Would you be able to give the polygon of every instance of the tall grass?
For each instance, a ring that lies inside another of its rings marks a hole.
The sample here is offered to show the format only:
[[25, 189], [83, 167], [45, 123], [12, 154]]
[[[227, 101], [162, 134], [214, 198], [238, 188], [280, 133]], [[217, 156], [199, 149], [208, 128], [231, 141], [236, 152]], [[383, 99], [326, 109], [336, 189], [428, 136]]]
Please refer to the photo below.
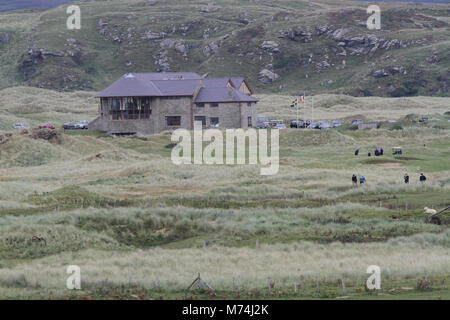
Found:
[[64, 288], [66, 281], [65, 267], [72, 264], [80, 265], [82, 277], [82, 285], [84, 290], [125, 286], [137, 286], [166, 291], [179, 291], [186, 288], [199, 272], [216, 290], [233, 290], [233, 278], [235, 287], [248, 289], [265, 288], [269, 278], [275, 283], [276, 288], [291, 287], [295, 281], [304, 286], [312, 286], [317, 282], [335, 282], [343, 278], [348, 285], [363, 287], [367, 277], [366, 270], [369, 265], [377, 265], [381, 267], [382, 285], [386, 289], [393, 280], [404, 280], [421, 277], [425, 271], [432, 277], [449, 275], [450, 260], [449, 251], [449, 233], [436, 235], [425, 234], [391, 240], [385, 243], [359, 244], [349, 244], [335, 243], [323, 245], [306, 242], [287, 244], [264, 245], [259, 248], [231, 248], [211, 246], [207, 250], [195, 249], [170, 250], [157, 248], [143, 251], [125, 252], [98, 251], [90, 249], [75, 253], [67, 253], [17, 265], [13, 268], [0, 268], [0, 287], [22, 287], [31, 288], [38, 287], [45, 291]]

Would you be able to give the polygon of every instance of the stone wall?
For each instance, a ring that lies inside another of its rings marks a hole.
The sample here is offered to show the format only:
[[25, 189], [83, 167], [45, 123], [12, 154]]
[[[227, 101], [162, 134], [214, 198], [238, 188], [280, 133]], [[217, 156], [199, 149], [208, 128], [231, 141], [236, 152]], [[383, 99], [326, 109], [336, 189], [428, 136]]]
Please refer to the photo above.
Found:
[[[192, 97], [181, 97], [177, 99], [172, 99], [156, 98], [152, 100], [152, 112], [150, 120], [111, 120], [109, 115], [97, 118], [89, 124], [89, 130], [102, 131], [113, 133], [130, 133], [153, 134], [159, 133], [166, 130], [173, 130], [178, 128], [193, 129], [194, 116], [206, 116], [206, 127], [210, 127], [212, 117], [218, 117], [221, 128], [248, 128], [248, 117], [252, 117], [252, 125], [256, 127], [256, 104], [252, 103], [249, 107], [246, 103], [219, 103], [219, 107], [213, 107], [207, 102], [204, 107], [199, 107], [192, 102]], [[177, 116], [181, 117], [181, 126], [167, 126], [166, 116]]]

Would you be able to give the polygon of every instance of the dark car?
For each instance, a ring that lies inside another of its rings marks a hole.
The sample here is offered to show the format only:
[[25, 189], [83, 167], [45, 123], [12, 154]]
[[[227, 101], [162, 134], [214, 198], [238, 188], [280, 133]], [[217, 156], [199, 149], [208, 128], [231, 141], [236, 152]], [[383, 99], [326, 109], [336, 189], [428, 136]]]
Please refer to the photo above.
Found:
[[290, 128], [303, 128], [304, 126], [303, 120], [292, 120], [290, 124]]
[[76, 128], [75, 123], [71, 122], [66, 122], [68, 123], [64, 123], [62, 127], [65, 130], [72, 130]]

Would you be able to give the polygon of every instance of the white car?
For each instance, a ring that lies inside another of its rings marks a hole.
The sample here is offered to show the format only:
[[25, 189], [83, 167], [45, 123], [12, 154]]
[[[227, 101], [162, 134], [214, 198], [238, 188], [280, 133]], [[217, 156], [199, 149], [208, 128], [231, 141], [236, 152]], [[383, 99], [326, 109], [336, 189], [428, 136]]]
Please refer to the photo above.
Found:
[[27, 126], [26, 125], [21, 123], [18, 123], [13, 126], [13, 127], [15, 130], [26, 129], [29, 127]]
[[78, 129], [88, 129], [88, 121], [84, 120], [80, 121], [75, 124], [75, 128]]

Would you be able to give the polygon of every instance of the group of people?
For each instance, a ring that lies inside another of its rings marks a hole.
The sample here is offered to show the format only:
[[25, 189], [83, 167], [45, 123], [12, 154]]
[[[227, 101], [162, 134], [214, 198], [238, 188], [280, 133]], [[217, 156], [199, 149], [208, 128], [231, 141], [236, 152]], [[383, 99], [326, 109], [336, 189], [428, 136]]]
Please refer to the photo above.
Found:
[[[425, 175], [422, 172], [419, 177], [419, 179], [420, 183], [424, 183], [427, 179]], [[404, 181], [407, 185], [409, 182], [410, 177], [409, 177], [408, 173], [405, 173], [404, 177]]]
[[[358, 182], [358, 179], [356, 175], [354, 173], [352, 177], [352, 182], [354, 186], [356, 186]], [[360, 176], [359, 180], [360, 184], [364, 184], [366, 182], [366, 178], [364, 176]]]
[[[374, 152], [375, 156], [383, 156], [384, 152], [383, 148], [377, 148]], [[355, 151], [355, 156], [358, 156], [359, 154], [360, 148], [357, 148]], [[369, 158], [370, 156], [371, 158], [371, 154], [372, 155], [370, 151], [368, 153]]]
[[[358, 179], [356, 175], [354, 173], [352, 176], [352, 182], [355, 187], [358, 183]], [[419, 179], [420, 183], [424, 183], [427, 179], [425, 175], [422, 173], [421, 172]], [[404, 178], [404, 182], [407, 184], [409, 184], [410, 177], [409, 177], [408, 173], [405, 173]], [[359, 179], [359, 181], [361, 185], [365, 183], [366, 181], [366, 179], [362, 174]]]

